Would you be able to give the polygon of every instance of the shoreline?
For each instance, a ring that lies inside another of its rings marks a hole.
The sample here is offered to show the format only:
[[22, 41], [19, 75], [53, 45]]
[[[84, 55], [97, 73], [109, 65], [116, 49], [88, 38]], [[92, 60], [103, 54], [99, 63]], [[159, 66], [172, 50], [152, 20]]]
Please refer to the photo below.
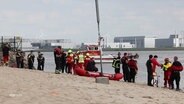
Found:
[[0, 100], [1, 104], [12, 104], [10, 103], [19, 104], [76, 104], [132, 104], [145, 104], [149, 103], [158, 104], [176, 104], [174, 103], [182, 104], [184, 101], [184, 97], [183, 93], [164, 88], [150, 87], [144, 84], [120, 82], [116, 81], [110, 81], [110, 84], [103, 84], [95, 83], [95, 78], [83, 77], [78, 76], [74, 75], [62, 74], [56, 74], [45, 72], [34, 70], [23, 69], [4, 67], [0, 67], [0, 89], [1, 87]]

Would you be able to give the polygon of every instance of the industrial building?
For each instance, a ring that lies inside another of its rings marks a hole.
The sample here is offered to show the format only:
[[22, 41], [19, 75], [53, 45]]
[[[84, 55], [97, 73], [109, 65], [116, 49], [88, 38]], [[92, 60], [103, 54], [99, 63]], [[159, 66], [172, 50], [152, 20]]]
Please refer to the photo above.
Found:
[[138, 36], [128, 36], [126, 37], [115, 37], [114, 39], [114, 43], [129, 43], [133, 46], [135, 46], [132, 48], [155, 48], [155, 40], [156, 38], [155, 37], [151, 38], [152, 37]]
[[155, 41], [156, 44], [155, 45], [156, 48], [165, 48], [180, 47], [184, 47], [184, 37], [182, 35], [174, 34], [172, 35], [170, 35], [169, 38], [157, 39]]

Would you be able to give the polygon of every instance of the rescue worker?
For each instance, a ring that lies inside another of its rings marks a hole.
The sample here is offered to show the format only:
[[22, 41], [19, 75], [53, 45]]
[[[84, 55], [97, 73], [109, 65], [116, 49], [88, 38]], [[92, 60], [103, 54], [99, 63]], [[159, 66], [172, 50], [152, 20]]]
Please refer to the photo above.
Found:
[[147, 76], [148, 74], [147, 81], [147, 85], [149, 86], [153, 86], [153, 84], [151, 83], [153, 79], [153, 68], [152, 70], [153, 66], [152, 61], [153, 55], [149, 55], [149, 58], [146, 63], [147, 71]]
[[92, 59], [91, 57], [89, 62], [88, 62], [85, 70], [95, 72], [99, 71], [98, 70], [98, 68], [94, 65], [96, 64], [93, 56]]
[[176, 82], [176, 89], [177, 91], [180, 90], [179, 84], [180, 82], [180, 73], [183, 69], [183, 68], [182, 64], [178, 61], [178, 57], [176, 55], [174, 58], [174, 61], [171, 68], [171, 88], [174, 89], [174, 79]]
[[30, 69], [34, 69], [34, 61], [35, 55], [34, 55], [32, 50], [31, 50], [27, 57], [28, 63], [28, 68]]
[[169, 58], [165, 58], [164, 60], [165, 62], [162, 67], [164, 72], [164, 87], [166, 88], [168, 84], [170, 89], [171, 87], [171, 82], [170, 78], [171, 72], [171, 67], [172, 65], [170, 61], [169, 62]]
[[156, 69], [156, 65], [157, 66], [161, 67], [161, 65], [157, 60], [158, 56], [156, 55], [154, 55], [152, 59], [153, 68], [152, 69], [153, 71], [151, 72], [155, 73]]
[[78, 51], [74, 54], [73, 59], [74, 59], [73, 66], [73, 73], [75, 76], [76, 73], [75, 68], [78, 64], [79, 58], [79, 51]]
[[[65, 69], [66, 63], [66, 54], [63, 50], [62, 52], [61, 61], [61, 68], [63, 74]], [[66, 71], [66, 73], [67, 73], [67, 72]]]
[[43, 71], [44, 69], [45, 58], [44, 58], [42, 53], [41, 52], [37, 58], [38, 64], [38, 65], [37, 69]]
[[9, 61], [9, 56], [10, 46], [7, 42], [5, 45], [4, 43], [2, 50], [3, 54], [3, 58], [4, 64], [5, 65], [7, 66]]
[[126, 53], [123, 54], [125, 55], [121, 58], [122, 68], [124, 76], [124, 81], [126, 82], [130, 82], [130, 71], [128, 65], [128, 54]]
[[66, 69], [68, 74], [72, 74], [73, 62], [74, 62], [73, 57], [72, 50], [70, 50], [69, 49], [68, 54], [66, 57]]
[[16, 58], [17, 68], [20, 68], [21, 66], [21, 50], [18, 49], [16, 53]]
[[136, 83], [135, 82], [135, 77], [137, 73], [138, 69], [137, 65], [137, 61], [133, 59], [133, 56], [130, 56], [130, 60], [128, 62], [128, 66], [130, 69], [130, 82]]
[[55, 70], [56, 68], [55, 72], [56, 74], [60, 74], [61, 72], [61, 62], [62, 50], [61, 46], [59, 46], [55, 48], [54, 51], [54, 57], [56, 66]]
[[91, 59], [88, 52], [87, 54], [86, 52], [86, 55], [84, 59], [84, 69], [86, 69], [86, 68], [88, 64], [88, 63]]
[[79, 67], [83, 69], [84, 69], [84, 56], [82, 52], [80, 52], [78, 58], [79, 56], [78, 65]]
[[120, 64], [121, 54], [122, 53], [118, 52], [118, 57], [114, 59], [113, 65], [112, 66], [114, 67], [116, 75], [118, 73], [120, 73]]

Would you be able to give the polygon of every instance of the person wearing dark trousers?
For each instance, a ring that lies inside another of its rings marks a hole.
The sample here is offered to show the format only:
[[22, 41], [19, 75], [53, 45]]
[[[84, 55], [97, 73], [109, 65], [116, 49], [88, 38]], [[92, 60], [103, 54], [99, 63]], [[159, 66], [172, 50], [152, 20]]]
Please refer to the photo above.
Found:
[[124, 56], [121, 58], [122, 68], [124, 76], [124, 81], [126, 82], [130, 82], [130, 71], [128, 65], [128, 58], [127, 53], [124, 53]]
[[17, 68], [20, 68], [21, 66], [21, 51], [19, 50], [17, 50], [16, 54], [16, 58]]
[[118, 52], [118, 57], [116, 58], [114, 58], [114, 63], [113, 61], [112, 67], [116, 68], [115, 69], [115, 73], [117, 73], [115, 74], [120, 73], [120, 64], [121, 54], [122, 53]]
[[63, 74], [65, 69], [66, 63], [66, 52], [65, 54], [63, 50], [61, 58], [61, 68]]
[[34, 69], [34, 62], [35, 54], [34, 56], [32, 49], [31, 51], [28, 55], [27, 57], [28, 61], [28, 68], [30, 69]]
[[10, 45], [7, 43], [3, 45], [2, 48], [3, 57], [4, 65], [8, 66], [9, 58]]
[[43, 71], [44, 69], [45, 58], [44, 58], [42, 53], [41, 52], [37, 58], [38, 64], [38, 65], [37, 69]]
[[24, 62], [25, 58], [24, 60], [25, 54], [22, 50], [20, 53], [21, 56], [20, 59], [21, 68], [24, 68]]
[[137, 73], [138, 69], [137, 65], [137, 61], [133, 59], [133, 56], [130, 56], [130, 60], [128, 61], [128, 65], [130, 69], [130, 82], [136, 83], [135, 82], [135, 77]]
[[153, 72], [152, 67], [153, 69], [152, 61], [153, 55], [149, 55], [149, 58], [146, 63], [147, 71], [148, 76], [147, 81], [147, 85], [149, 86], [153, 86], [153, 84], [151, 83], [153, 79]]
[[183, 69], [183, 68], [182, 64], [178, 61], [178, 57], [176, 55], [174, 58], [174, 61], [171, 67], [171, 79], [170, 77], [171, 83], [171, 88], [174, 89], [174, 79], [176, 82], [176, 90], [180, 90], [179, 84], [180, 82], [180, 73]]
[[61, 68], [62, 70], [61, 65], [61, 61], [62, 51], [61, 46], [59, 46], [55, 48], [54, 51], [54, 57], [56, 66], [55, 71], [56, 74], [60, 74], [61, 72]]

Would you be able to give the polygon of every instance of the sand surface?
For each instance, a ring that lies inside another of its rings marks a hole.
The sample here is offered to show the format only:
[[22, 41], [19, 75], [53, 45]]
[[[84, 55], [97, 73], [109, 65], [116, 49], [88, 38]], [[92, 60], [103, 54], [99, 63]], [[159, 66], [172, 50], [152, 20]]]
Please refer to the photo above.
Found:
[[171, 90], [162, 88], [151, 87], [144, 85], [114, 81], [110, 81], [110, 84], [103, 84], [95, 83], [95, 78], [81, 77], [75, 75], [61, 74], [57, 74], [49, 73], [33, 70], [24, 69], [20, 69], [5, 67], [0, 67], [0, 104], [184, 104], [184, 93]]

